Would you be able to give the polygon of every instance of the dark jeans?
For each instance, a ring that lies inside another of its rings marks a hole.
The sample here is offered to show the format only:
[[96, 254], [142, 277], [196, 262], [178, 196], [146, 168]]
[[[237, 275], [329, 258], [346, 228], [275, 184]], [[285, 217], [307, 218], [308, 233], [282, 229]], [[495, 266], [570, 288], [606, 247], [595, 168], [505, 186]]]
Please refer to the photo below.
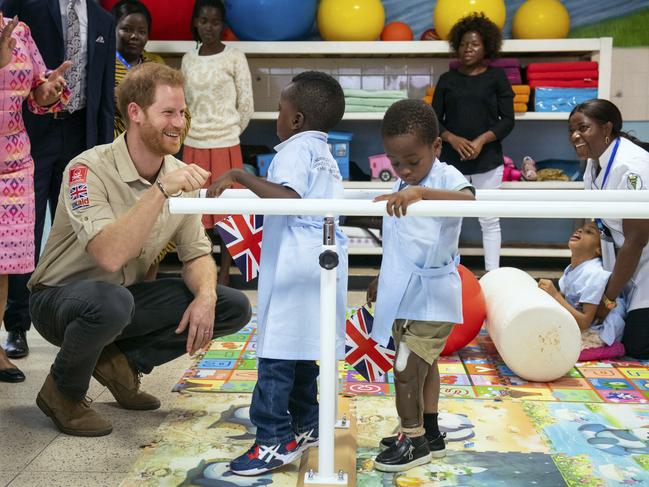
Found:
[[268, 445], [288, 442], [294, 439], [296, 435], [318, 427], [317, 378], [319, 374], [319, 368], [315, 361], [301, 361], [258, 358], [258, 380], [254, 390], [250, 411], [250, 418], [253, 424], [257, 427], [256, 440], [259, 444]]
[[625, 347], [626, 355], [638, 359], [649, 359], [649, 308], [641, 308], [629, 312], [625, 321], [625, 326], [622, 341]]
[[[64, 170], [69, 161], [86, 149], [86, 139], [85, 110], [81, 110], [68, 119], [56, 120], [50, 115], [40, 115], [38, 123], [27, 126], [31, 144], [31, 155], [34, 160], [35, 214], [35, 259], [37, 264], [40, 251], [48, 202], [53, 220], [55, 214]], [[5, 326], [8, 331], [28, 330], [31, 324], [29, 309], [29, 292], [26, 286], [32, 273], [9, 275], [8, 299], [4, 319]]]
[[[105, 346], [114, 342], [126, 356], [130, 364], [143, 373], [149, 373], [156, 366], [170, 361], [186, 353], [188, 329], [177, 335], [175, 331], [187, 307], [193, 299], [193, 295], [179, 277], [139, 283], [126, 287], [99, 281], [83, 280], [60, 287], [38, 289], [31, 294], [30, 310], [34, 326], [45, 339], [61, 348], [50, 371], [60, 390], [75, 399], [82, 399], [86, 394], [91, 376], [99, 356]], [[247, 297], [239, 291], [218, 285], [216, 311], [214, 327], [214, 337], [235, 333], [250, 321], [251, 307]]]

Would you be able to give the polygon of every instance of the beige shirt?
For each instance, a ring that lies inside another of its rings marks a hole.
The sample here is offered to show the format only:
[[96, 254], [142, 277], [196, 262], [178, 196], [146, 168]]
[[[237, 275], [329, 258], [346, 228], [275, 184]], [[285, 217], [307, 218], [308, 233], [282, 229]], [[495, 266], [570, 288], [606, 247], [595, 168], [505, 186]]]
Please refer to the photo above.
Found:
[[[99, 280], [126, 286], [142, 281], [148, 269], [162, 249], [172, 240], [176, 243], [179, 260], [185, 262], [210, 253], [212, 248], [201, 223], [201, 215], [172, 215], [166, 202], [157, 218], [151, 233], [144, 243], [138, 257], [127, 262], [119, 271], [112, 273], [102, 270], [93, 260], [86, 250], [88, 243], [106, 226], [128, 211], [151, 186], [150, 182], [140, 177], [129, 154], [123, 133], [111, 144], [101, 145], [84, 152], [70, 162], [64, 172], [55, 220], [42, 256], [28, 284], [30, 289], [36, 285], [59, 286], [84, 279]], [[184, 163], [169, 155], [165, 157], [160, 173], [162, 175], [184, 166]], [[197, 191], [181, 195], [185, 197], [197, 197]]]
[[181, 70], [185, 76], [185, 94], [189, 110], [192, 116], [191, 126], [184, 144], [194, 148], [207, 149], [229, 147], [238, 145], [240, 141], [239, 136], [247, 126], [253, 114], [253, 100], [250, 70], [244, 53], [229, 45], [220, 53], [207, 56], [199, 56], [198, 47], [185, 54], [182, 59]]

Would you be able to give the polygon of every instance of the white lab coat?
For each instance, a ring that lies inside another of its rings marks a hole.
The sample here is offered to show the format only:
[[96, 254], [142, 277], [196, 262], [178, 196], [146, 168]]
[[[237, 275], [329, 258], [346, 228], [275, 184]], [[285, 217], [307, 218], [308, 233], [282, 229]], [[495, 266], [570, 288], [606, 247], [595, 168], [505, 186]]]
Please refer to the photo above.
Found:
[[[599, 190], [647, 190], [649, 186], [649, 153], [627, 139], [621, 137], [617, 153], [604, 188], [602, 188], [602, 183], [615, 143], [611, 143], [606, 151], [600, 156], [599, 161], [601, 169], [598, 175], [595, 175], [596, 167], [595, 161], [589, 159], [587, 165], [584, 176], [584, 189]], [[649, 308], [649, 245], [643, 249], [640, 261], [632, 278], [625, 291], [629, 311], [636, 309]], [[622, 229], [622, 219], [603, 219], [603, 223], [608, 227], [612, 235], [617, 250], [624, 244], [624, 235]]]

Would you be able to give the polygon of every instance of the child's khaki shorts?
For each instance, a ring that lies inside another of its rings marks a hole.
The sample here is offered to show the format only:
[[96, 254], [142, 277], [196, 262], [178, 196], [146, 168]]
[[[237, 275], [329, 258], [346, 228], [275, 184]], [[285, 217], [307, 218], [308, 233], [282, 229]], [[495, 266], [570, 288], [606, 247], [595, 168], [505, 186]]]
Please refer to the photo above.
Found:
[[444, 348], [447, 339], [452, 330], [454, 324], [446, 322], [422, 321], [414, 320], [396, 319], [393, 324], [392, 333], [395, 343], [395, 349], [398, 350], [400, 342], [403, 340], [411, 351], [431, 365], [437, 359]]

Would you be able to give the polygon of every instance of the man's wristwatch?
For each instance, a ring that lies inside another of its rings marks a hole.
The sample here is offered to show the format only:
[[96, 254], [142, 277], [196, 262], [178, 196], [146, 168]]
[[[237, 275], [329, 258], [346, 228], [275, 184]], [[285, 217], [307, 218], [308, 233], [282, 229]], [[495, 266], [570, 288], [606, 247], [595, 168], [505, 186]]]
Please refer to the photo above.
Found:
[[603, 293], [601, 303], [609, 310], [610, 310], [614, 309], [617, 305], [616, 301], [615, 300], [611, 300], [604, 294]]

